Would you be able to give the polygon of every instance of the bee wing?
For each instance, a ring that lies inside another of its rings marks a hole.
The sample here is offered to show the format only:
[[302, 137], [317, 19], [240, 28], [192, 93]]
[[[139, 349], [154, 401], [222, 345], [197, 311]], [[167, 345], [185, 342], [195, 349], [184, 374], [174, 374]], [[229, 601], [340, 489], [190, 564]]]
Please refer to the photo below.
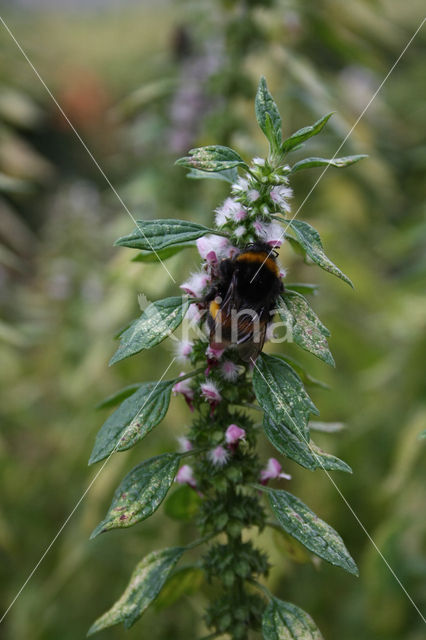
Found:
[[238, 346], [238, 351], [240, 356], [243, 361], [247, 362], [254, 361], [262, 350], [264, 345], [267, 325], [266, 322], [260, 326], [256, 341], [252, 340], [243, 343]]

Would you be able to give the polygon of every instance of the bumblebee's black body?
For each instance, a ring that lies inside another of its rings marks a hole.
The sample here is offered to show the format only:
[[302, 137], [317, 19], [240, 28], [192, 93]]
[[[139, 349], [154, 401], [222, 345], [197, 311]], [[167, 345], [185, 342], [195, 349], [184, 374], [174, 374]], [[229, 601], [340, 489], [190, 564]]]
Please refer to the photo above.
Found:
[[256, 357], [263, 347], [267, 326], [272, 319], [271, 312], [275, 307], [277, 298], [283, 290], [275, 254], [267, 244], [257, 243], [248, 246], [232, 259], [223, 260], [220, 264], [218, 280], [205, 297], [208, 307], [208, 325], [210, 329], [210, 343], [225, 346], [237, 346], [242, 359], [246, 361]]

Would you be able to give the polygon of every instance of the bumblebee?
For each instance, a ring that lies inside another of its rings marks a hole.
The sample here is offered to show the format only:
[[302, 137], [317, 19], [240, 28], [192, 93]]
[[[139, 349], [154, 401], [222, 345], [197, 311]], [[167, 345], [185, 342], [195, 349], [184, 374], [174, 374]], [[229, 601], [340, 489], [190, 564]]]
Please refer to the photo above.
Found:
[[210, 331], [210, 345], [219, 348], [236, 347], [242, 360], [247, 362], [257, 357], [263, 347], [267, 328], [272, 319], [272, 314], [278, 297], [284, 290], [280, 276], [280, 271], [276, 260], [278, 252], [272, 251], [269, 245], [260, 242], [247, 245], [235, 258], [222, 260], [219, 265], [217, 281], [205, 296], [205, 302], [208, 306], [207, 324]]

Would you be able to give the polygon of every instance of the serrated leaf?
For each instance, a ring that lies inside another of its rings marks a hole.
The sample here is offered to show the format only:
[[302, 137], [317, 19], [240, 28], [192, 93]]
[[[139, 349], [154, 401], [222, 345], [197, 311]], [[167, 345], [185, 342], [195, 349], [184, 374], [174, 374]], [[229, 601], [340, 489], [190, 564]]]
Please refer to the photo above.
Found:
[[228, 183], [232, 184], [236, 182], [238, 178], [238, 171], [236, 167], [231, 169], [223, 170], [224, 171], [210, 172], [203, 171], [196, 169], [192, 169], [187, 173], [186, 177], [192, 179], [215, 179], [228, 182]]
[[329, 525], [318, 517], [311, 509], [295, 496], [283, 490], [275, 490], [263, 487], [268, 494], [270, 503], [273, 511], [283, 529], [295, 538], [308, 549], [331, 564], [342, 568], [354, 575], [358, 575], [357, 566], [347, 550], [339, 534]]
[[280, 115], [276, 104], [268, 89], [265, 78], [261, 77], [255, 100], [255, 112], [257, 121], [260, 127], [266, 136], [271, 146], [272, 151], [277, 152], [280, 148], [282, 140], [282, 124]]
[[286, 283], [285, 290], [294, 291], [303, 295], [316, 295], [319, 290], [319, 285], [315, 284], [305, 283]]
[[153, 263], [166, 260], [176, 255], [185, 249], [190, 248], [195, 246], [195, 243], [191, 242], [187, 242], [179, 245], [174, 245], [174, 246], [159, 250], [155, 252], [149, 251], [142, 251], [132, 258], [131, 262]]
[[166, 453], [143, 462], [136, 466], [124, 479], [117, 489], [115, 493], [107, 514], [103, 521], [95, 529], [89, 537], [93, 538], [102, 533], [112, 529], [129, 527], [149, 517], [160, 506], [175, 478], [181, 455]]
[[185, 595], [191, 595], [199, 592], [205, 581], [205, 572], [200, 568], [192, 566], [177, 568], [168, 579], [155, 602], [154, 607], [158, 610], [169, 606]]
[[295, 605], [278, 599], [273, 597], [269, 603], [264, 613], [262, 620], [262, 631], [264, 640], [324, 640], [322, 635], [312, 618], [304, 611]]
[[309, 424], [310, 429], [316, 431], [327, 433], [334, 433], [339, 432], [346, 428], [345, 424], [340, 422], [331, 422], [327, 423], [325, 422], [311, 421]]
[[321, 118], [316, 122], [313, 125], [305, 127], [299, 130], [294, 133], [282, 143], [281, 149], [283, 153], [287, 153], [292, 150], [293, 150], [306, 140], [318, 134], [323, 128], [333, 114], [334, 113], [329, 113]]
[[174, 491], [167, 499], [164, 506], [164, 511], [168, 516], [178, 520], [188, 521], [193, 519], [197, 513], [202, 501], [196, 492], [191, 488], [187, 486], [181, 486]]
[[318, 468], [329, 471], [341, 471], [349, 473], [353, 473], [351, 467], [345, 462], [339, 458], [331, 454], [324, 451], [312, 442], [311, 444], [311, 449], [315, 459]]
[[274, 422], [269, 416], [265, 415], [263, 422], [264, 431], [271, 444], [281, 453], [299, 464], [303, 467], [310, 470], [315, 470], [317, 467], [315, 460], [306, 441], [296, 435], [282, 423]]
[[[290, 314], [292, 319], [292, 338], [295, 344], [314, 355], [331, 366], [336, 366], [327, 342], [326, 337], [330, 336], [328, 329], [324, 326], [307, 301], [302, 295], [295, 292], [289, 291], [283, 294], [282, 301]], [[277, 309], [280, 317], [282, 313], [282, 305]], [[284, 319], [288, 320], [288, 314], [286, 314]]]
[[256, 361], [253, 376], [253, 386], [258, 403], [273, 421], [285, 424], [287, 428], [301, 438], [309, 439], [308, 421], [310, 413], [319, 414], [317, 409], [306, 392], [301, 380], [291, 366], [279, 358], [261, 353]]
[[120, 334], [120, 346], [111, 359], [109, 363], [111, 365], [140, 352], [155, 346], [172, 334], [181, 323], [189, 307], [189, 302], [188, 298], [181, 296], [167, 298], [151, 303], [145, 310], [140, 317], [131, 324], [124, 332]]
[[111, 408], [117, 405], [132, 395], [140, 388], [141, 384], [138, 383], [127, 386], [116, 392], [112, 394], [107, 397], [102, 401], [95, 406], [95, 409], [100, 409]]
[[167, 219], [162, 220], [150, 220], [146, 221], [142, 220], [137, 221], [137, 227], [131, 234], [119, 238], [113, 243], [117, 246], [122, 246], [147, 251], [160, 251], [167, 248], [181, 246], [185, 243], [192, 242], [206, 234], [215, 232], [202, 225], [183, 220]]
[[192, 169], [209, 172], [219, 172], [231, 169], [238, 166], [247, 167], [247, 165], [237, 152], [225, 146], [219, 145], [213, 145], [190, 150], [188, 156], [178, 159], [175, 164]]
[[329, 471], [334, 470], [342, 471], [352, 473], [350, 466], [342, 460], [331, 454], [325, 452], [313, 443], [306, 440], [300, 439], [293, 433], [282, 423], [275, 423], [269, 416], [265, 415], [263, 422], [264, 432], [273, 446], [282, 454], [286, 456], [305, 468], [311, 470], [321, 469]]
[[138, 390], [124, 401], [109, 417], [98, 432], [90, 459], [89, 464], [97, 462], [105, 458], [114, 451], [123, 451], [129, 449], [146, 436], [166, 415], [170, 400], [171, 392], [175, 380], [159, 382], [150, 382], [142, 384]]
[[125, 628], [130, 628], [144, 612], [157, 596], [185, 550], [185, 547], [176, 547], [150, 553], [136, 566], [129, 583], [121, 598], [114, 604], [112, 608], [95, 621], [89, 630], [88, 635], [91, 635], [102, 629], [107, 628], [122, 622]]
[[330, 166], [338, 168], [343, 168], [351, 165], [369, 156], [363, 154], [354, 155], [345, 157], [330, 159], [315, 157], [306, 158], [294, 164], [291, 168], [290, 174], [303, 169], [325, 166]]
[[323, 269], [335, 275], [353, 287], [353, 283], [326, 255], [323, 248], [319, 234], [311, 225], [303, 221], [296, 220], [285, 221], [289, 227], [293, 230], [297, 237], [297, 241], [310, 258], [314, 262]]

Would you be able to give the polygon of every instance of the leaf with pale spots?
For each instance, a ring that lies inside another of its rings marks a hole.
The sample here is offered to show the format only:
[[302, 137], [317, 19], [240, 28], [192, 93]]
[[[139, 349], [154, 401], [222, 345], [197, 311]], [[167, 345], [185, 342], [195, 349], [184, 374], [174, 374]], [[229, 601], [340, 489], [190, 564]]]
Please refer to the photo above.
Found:
[[295, 496], [283, 490], [278, 490], [262, 487], [263, 491], [267, 491], [272, 509], [280, 524], [286, 532], [290, 534], [308, 549], [331, 564], [342, 568], [354, 575], [358, 575], [358, 570], [356, 565], [345, 546], [341, 537], [332, 527], [318, 517], [311, 509]]
[[189, 301], [187, 297], [179, 296], [168, 298], [151, 303], [145, 310], [140, 317], [131, 324], [125, 331], [120, 334], [120, 346], [111, 359], [109, 364], [111, 365], [140, 352], [155, 346], [172, 334], [181, 323], [189, 307]]
[[175, 478], [181, 455], [166, 453], [143, 462], [136, 466], [123, 480], [116, 491], [106, 517], [95, 529], [91, 534], [91, 538], [112, 529], [129, 527], [149, 517], [160, 506]]
[[278, 598], [272, 597], [264, 613], [262, 620], [262, 632], [264, 640], [324, 640], [322, 635], [312, 618], [304, 611], [295, 605], [290, 603], [279, 600]]
[[299, 130], [294, 133], [282, 143], [281, 149], [284, 154], [292, 150], [293, 150], [304, 142], [308, 139], [320, 133], [323, 128], [334, 113], [329, 113], [321, 118], [316, 122], [313, 125], [305, 127]]
[[325, 270], [335, 275], [353, 287], [353, 283], [326, 255], [323, 248], [319, 234], [311, 225], [303, 221], [297, 220], [285, 220], [286, 225], [292, 229], [296, 235], [298, 244], [312, 261]]
[[255, 363], [253, 375], [253, 386], [258, 403], [273, 421], [285, 424], [287, 428], [301, 439], [309, 439], [308, 422], [310, 413], [319, 414], [317, 409], [308, 395], [301, 380], [291, 366], [279, 358], [261, 353]]
[[123, 451], [129, 449], [146, 436], [165, 416], [170, 402], [171, 391], [175, 380], [160, 382], [151, 382], [142, 384], [136, 392], [125, 400], [109, 417], [98, 432], [93, 450], [88, 464], [97, 462], [107, 457], [114, 451]]
[[154, 551], [144, 558], [135, 568], [128, 585], [120, 599], [114, 604], [112, 608], [95, 621], [89, 630], [87, 635], [91, 635], [105, 628], [122, 623], [126, 629], [130, 628], [141, 616], [158, 595], [185, 550], [185, 547], [177, 547], [158, 551]]
[[[277, 311], [284, 321], [288, 322], [288, 314], [290, 314], [292, 327], [291, 335], [294, 342], [303, 349], [311, 353], [331, 366], [335, 365], [333, 357], [329, 349], [326, 338], [331, 334], [320, 320], [303, 296], [295, 292], [287, 291], [281, 298], [282, 303]], [[288, 312], [283, 313], [283, 304]]]
[[247, 165], [237, 152], [225, 146], [219, 145], [212, 145], [190, 150], [188, 156], [178, 159], [175, 164], [191, 169], [202, 171], [215, 173], [231, 169], [238, 166], [247, 167]]
[[299, 438], [282, 423], [275, 423], [269, 416], [264, 415], [263, 426], [266, 435], [273, 446], [281, 453], [307, 469], [312, 470], [320, 469], [329, 471], [334, 470], [342, 471], [352, 473], [351, 468], [346, 463], [335, 456], [325, 452], [311, 442]]
[[291, 169], [291, 174], [303, 169], [325, 166], [330, 166], [338, 168], [343, 168], [351, 165], [369, 156], [362, 154], [344, 157], [328, 159], [317, 157], [306, 158], [294, 164]]
[[165, 249], [172, 247], [181, 247], [183, 244], [192, 242], [206, 234], [214, 232], [203, 225], [183, 220], [169, 219], [162, 219], [158, 220], [142, 220], [136, 221], [137, 227], [131, 234], [119, 238], [113, 243], [117, 246], [122, 246], [152, 252], [156, 251], [160, 252]]
[[304, 385], [318, 388], [326, 390], [330, 389], [329, 385], [311, 376], [301, 364], [300, 362], [289, 356], [281, 354], [277, 354], [277, 357], [281, 358], [291, 366], [300, 377]]
[[341, 471], [349, 473], [353, 473], [351, 467], [345, 462], [339, 458], [331, 454], [324, 451], [312, 442], [310, 442], [311, 450], [314, 456], [318, 468], [328, 471]]
[[258, 124], [266, 136], [271, 146], [271, 150], [276, 153], [279, 152], [282, 139], [282, 123], [278, 108], [273, 98], [268, 89], [266, 81], [264, 77], [262, 77], [259, 84], [255, 100], [255, 113]]

